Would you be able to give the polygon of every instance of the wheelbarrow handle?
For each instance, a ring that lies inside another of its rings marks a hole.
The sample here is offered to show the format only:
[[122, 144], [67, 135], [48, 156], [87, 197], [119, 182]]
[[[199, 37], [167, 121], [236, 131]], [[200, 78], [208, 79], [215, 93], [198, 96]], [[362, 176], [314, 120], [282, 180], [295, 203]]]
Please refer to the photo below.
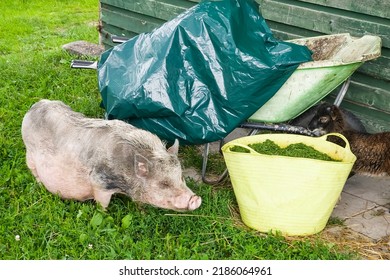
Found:
[[129, 40], [129, 38], [121, 36], [111, 35], [111, 39], [113, 43], [123, 43]]
[[97, 68], [97, 61], [93, 61], [79, 60], [72, 60], [71, 64], [71, 68], [86, 69], [92, 69], [96, 70]]

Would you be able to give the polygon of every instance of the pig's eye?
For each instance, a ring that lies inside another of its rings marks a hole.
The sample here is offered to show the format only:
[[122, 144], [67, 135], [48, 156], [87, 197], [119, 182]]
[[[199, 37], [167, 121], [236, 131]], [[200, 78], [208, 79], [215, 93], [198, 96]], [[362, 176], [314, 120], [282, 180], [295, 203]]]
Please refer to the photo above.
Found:
[[160, 186], [163, 190], [164, 189], [170, 188], [170, 185], [168, 181], [163, 181]]

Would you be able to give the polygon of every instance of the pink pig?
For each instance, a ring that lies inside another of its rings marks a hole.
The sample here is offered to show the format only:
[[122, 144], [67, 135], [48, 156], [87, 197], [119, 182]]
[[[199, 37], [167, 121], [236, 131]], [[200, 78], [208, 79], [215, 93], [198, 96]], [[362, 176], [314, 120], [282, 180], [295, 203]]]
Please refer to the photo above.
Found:
[[81, 201], [94, 199], [101, 204], [103, 208], [107, 207], [113, 194], [120, 193], [127, 195], [135, 201], [146, 203], [162, 208], [180, 211], [197, 209], [201, 204], [201, 198], [193, 193], [187, 186], [182, 174], [181, 166], [177, 156], [179, 145], [177, 139], [171, 148], [166, 149], [164, 143], [155, 135], [147, 131], [139, 129], [122, 121], [97, 119], [88, 118], [81, 114], [73, 111], [63, 103], [58, 101], [41, 100], [32, 106], [23, 119], [22, 128], [22, 136], [26, 149], [26, 159], [28, 167], [36, 178], [40, 182], [52, 193], [56, 194], [65, 199], [73, 199]]

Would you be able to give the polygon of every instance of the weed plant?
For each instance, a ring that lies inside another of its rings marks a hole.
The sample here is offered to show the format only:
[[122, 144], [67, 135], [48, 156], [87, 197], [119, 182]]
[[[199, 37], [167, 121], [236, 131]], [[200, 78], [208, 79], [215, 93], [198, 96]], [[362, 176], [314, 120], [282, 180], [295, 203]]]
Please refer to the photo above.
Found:
[[72, 41], [83, 40], [98, 43], [98, 33], [96, 27], [99, 15], [98, 0], [37, 0], [33, 1], [11, 0], [1, 0], [0, 6], [0, 259], [33, 260], [62, 259], [137, 259], [141, 260], [158, 259], [348, 259], [357, 257], [354, 253], [342, 251], [318, 238], [289, 240], [279, 235], [261, 234], [242, 225], [235, 214], [238, 210], [233, 191], [230, 187], [218, 188], [188, 180], [188, 186], [203, 198], [202, 206], [194, 212], [178, 213], [132, 202], [129, 198], [119, 195], [114, 196], [107, 210], [103, 211], [94, 201], [79, 202], [61, 199], [50, 193], [32, 176], [25, 163], [25, 150], [21, 137], [20, 129], [23, 116], [32, 104], [43, 98], [63, 101], [77, 111], [91, 117], [101, 118], [104, 113], [99, 105], [101, 101], [97, 86], [97, 76], [95, 71], [70, 69], [70, 61], [75, 58], [62, 50], [61, 46]]

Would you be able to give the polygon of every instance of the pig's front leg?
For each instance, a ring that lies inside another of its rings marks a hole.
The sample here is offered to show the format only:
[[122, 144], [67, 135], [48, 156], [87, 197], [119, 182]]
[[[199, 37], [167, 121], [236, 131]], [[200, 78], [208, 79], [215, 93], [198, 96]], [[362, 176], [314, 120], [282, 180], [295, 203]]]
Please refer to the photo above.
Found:
[[39, 179], [38, 173], [36, 169], [35, 161], [34, 161], [33, 157], [30, 152], [27, 151], [26, 154], [26, 163], [28, 167], [31, 171], [31, 172], [35, 178], [36, 178], [37, 182], [41, 182], [40, 177]]
[[99, 188], [95, 188], [94, 191], [94, 200], [99, 203], [103, 207], [101, 208], [106, 209], [109, 204], [109, 203], [114, 192], [113, 191], [105, 190]]
[[106, 164], [101, 163], [97, 163], [90, 173], [89, 179], [93, 190], [94, 199], [101, 204], [104, 209], [107, 207], [110, 201], [111, 197], [114, 193], [126, 193], [127, 183], [124, 177], [120, 175], [118, 175]]

